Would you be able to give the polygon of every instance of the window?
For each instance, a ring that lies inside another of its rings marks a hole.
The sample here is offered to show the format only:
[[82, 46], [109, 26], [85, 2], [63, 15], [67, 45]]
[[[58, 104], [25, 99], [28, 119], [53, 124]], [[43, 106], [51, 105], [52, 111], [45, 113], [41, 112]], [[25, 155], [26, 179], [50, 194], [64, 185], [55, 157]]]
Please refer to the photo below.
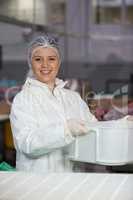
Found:
[[129, 24], [133, 24], [133, 0], [92, 0], [93, 14], [93, 23], [96, 24]]
[[133, 0], [126, 0], [125, 4], [126, 2], [126, 23], [129, 24], [133, 24]]
[[65, 2], [53, 2], [55, 3], [51, 3], [50, 9], [49, 20], [50, 23], [54, 24], [58, 23], [56, 24], [60, 24], [64, 23], [65, 19], [65, 14], [66, 6]]
[[120, 24], [121, 20], [121, 10], [122, 4], [121, 0], [117, 1], [119, 0], [92, 0], [93, 12], [93, 23], [98, 24]]

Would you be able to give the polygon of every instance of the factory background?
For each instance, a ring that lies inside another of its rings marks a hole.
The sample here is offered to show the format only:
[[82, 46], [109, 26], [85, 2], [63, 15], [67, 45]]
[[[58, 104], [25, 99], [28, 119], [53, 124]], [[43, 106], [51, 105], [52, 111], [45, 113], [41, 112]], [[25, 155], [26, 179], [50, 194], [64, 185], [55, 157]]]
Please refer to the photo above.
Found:
[[[41, 35], [45, 33], [49, 33], [58, 37], [62, 50], [62, 62], [59, 76], [65, 80], [70, 80], [74, 85], [76, 80], [84, 88], [84, 83], [86, 83], [88, 89], [97, 95], [95, 96], [102, 95], [102, 99], [110, 95], [123, 97], [123, 95], [127, 105], [129, 100], [132, 104], [133, 90], [133, 0], [0, 0], [0, 101], [5, 101], [5, 92], [11, 87], [21, 86], [24, 82], [28, 71], [27, 56], [27, 51], [28, 43], [37, 35]], [[0, 108], [3, 112], [9, 112], [9, 108], [5, 107], [5, 111], [3, 105]], [[8, 137], [7, 142], [10, 148], [10, 140]], [[10, 154], [8, 151], [7, 156], [10, 160]], [[133, 105], [130, 110], [133, 114]], [[14, 91], [10, 98], [13, 96], [16, 91]], [[9, 128], [7, 124], [6, 130]], [[82, 92], [82, 96], [85, 97], [85, 96]], [[105, 103], [103, 107], [106, 107]]]
[[60, 41], [62, 45], [63, 57], [61, 72], [61, 75], [64, 79], [69, 78], [88, 80], [95, 91], [99, 92], [103, 91], [109, 93], [116, 90], [120, 86], [129, 81], [130, 81], [132, 73], [133, 54], [133, 25], [133, 0], [114, 0], [116, 1], [94, 0], [90, 1], [86, 0], [44, 0], [37, 0], [39, 1], [31, 0], [27, 1], [15, 0], [1, 0], [0, 15], [0, 33], [1, 57], [0, 79], [14, 79], [18, 81], [23, 81], [24, 78], [28, 69], [27, 62], [27, 57], [26, 53], [27, 43], [32, 39], [33, 35], [42, 34], [45, 32], [49, 32], [55, 34], [60, 37]]

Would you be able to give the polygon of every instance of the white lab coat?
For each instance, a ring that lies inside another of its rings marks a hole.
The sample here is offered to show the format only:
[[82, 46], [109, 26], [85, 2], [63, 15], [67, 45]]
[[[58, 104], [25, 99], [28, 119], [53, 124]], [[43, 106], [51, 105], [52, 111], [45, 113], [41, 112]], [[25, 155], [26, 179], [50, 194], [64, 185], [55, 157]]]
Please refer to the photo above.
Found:
[[[17, 151], [16, 164], [16, 168], [19, 170], [37, 172], [41, 173], [50, 172], [68, 172], [72, 171], [72, 163], [67, 159], [67, 155], [63, 148], [74, 142], [74, 138], [68, 130], [66, 120], [71, 118], [75, 119], [79, 119], [87, 121], [95, 121], [95, 118], [90, 112], [87, 105], [85, 103], [81, 98], [78, 93], [64, 88], [65, 82], [56, 78], [56, 86], [53, 93], [49, 90], [47, 85], [35, 79], [27, 78], [22, 90], [18, 93], [14, 99], [11, 110], [10, 118], [14, 141], [14, 144]], [[67, 131], [67, 135], [66, 137], [65, 131]]]

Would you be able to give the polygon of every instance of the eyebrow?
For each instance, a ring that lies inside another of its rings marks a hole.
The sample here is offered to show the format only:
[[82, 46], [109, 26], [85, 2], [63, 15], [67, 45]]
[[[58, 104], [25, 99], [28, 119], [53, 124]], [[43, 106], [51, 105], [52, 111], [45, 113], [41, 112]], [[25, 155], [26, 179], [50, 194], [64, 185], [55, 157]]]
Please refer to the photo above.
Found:
[[[42, 57], [44, 56], [37, 55], [33, 55], [33, 57]], [[47, 57], [58, 57], [54, 55], [50, 56]]]

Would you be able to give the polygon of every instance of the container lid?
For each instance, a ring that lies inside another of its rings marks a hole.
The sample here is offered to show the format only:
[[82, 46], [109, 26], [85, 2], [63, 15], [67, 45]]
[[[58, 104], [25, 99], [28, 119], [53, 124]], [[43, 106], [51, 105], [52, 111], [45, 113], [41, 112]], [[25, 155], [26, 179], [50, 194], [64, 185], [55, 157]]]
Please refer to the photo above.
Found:
[[115, 128], [119, 129], [117, 128], [122, 129], [120, 128], [124, 129], [122, 128], [129, 129], [133, 129], [133, 121], [127, 121], [129, 120], [122, 118], [124, 119], [115, 120], [105, 121], [101, 121], [91, 122], [87, 123], [88, 129], [92, 128], [93, 129], [101, 128], [102, 129], [106, 128], [117, 129]]

